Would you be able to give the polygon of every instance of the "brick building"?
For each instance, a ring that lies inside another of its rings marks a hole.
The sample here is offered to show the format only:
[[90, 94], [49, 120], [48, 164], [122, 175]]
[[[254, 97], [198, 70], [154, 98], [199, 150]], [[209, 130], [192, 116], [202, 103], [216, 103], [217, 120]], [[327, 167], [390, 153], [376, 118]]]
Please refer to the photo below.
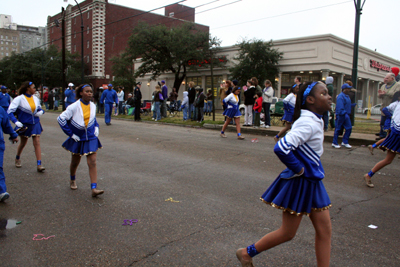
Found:
[[[79, 3], [82, 14], [84, 30], [84, 60], [88, 67], [84, 74], [90, 78], [94, 86], [98, 87], [113, 80], [110, 59], [124, 51], [133, 28], [141, 21], [153, 25], [163, 24], [169, 27], [173, 27], [189, 21], [195, 22], [195, 10], [189, 7], [177, 4], [171, 5], [165, 8], [165, 16], [110, 3], [106, 0], [87, 0]], [[66, 28], [66, 49], [73, 53], [81, 53], [81, 15], [77, 5], [67, 5], [65, 16]], [[53, 16], [49, 16], [47, 21], [48, 37], [47, 43], [54, 44], [61, 48], [61, 27], [57, 26], [56, 20], [61, 22], [63, 14], [59, 13]], [[209, 26], [197, 25], [200, 29], [209, 32]], [[123, 19], [129, 17], [129, 19]]]

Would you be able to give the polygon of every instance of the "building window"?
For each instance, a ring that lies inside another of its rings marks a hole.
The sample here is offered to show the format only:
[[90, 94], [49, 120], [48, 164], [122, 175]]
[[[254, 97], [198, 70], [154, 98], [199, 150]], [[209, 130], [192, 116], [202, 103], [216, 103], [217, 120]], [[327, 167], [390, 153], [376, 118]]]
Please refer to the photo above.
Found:
[[8, 39], [8, 36], [6, 34], [5, 38]]
[[52, 27], [52, 32], [50, 33], [53, 33], [54, 27]]
[[9, 50], [7, 46], [6, 48], [7, 52]]
[[4, 52], [1, 52], [1, 55], [4, 56]]
[[74, 19], [74, 24], [76, 24], [76, 16]]
[[3, 47], [1, 47], [1, 50], [3, 50]]
[[5, 44], [8, 45], [8, 42], [6, 40]]
[[76, 45], [74, 45], [74, 52], [76, 52]]
[[87, 34], [89, 34], [89, 26], [87, 26]]
[[9, 53], [7, 51], [6, 56], [9, 56]]
[[91, 62], [90, 61], [90, 56], [88, 54], [87, 59], [87, 63]]
[[76, 38], [76, 30], [74, 33], [74, 38]]
[[89, 41], [87, 41], [87, 48], [89, 48]]
[[1, 41], [1, 45], [2, 44], [5, 42]]
[[90, 12], [88, 10], [87, 14], [87, 18], [88, 20], [90, 16]]
[[17, 37], [13, 36], [13, 40], [17, 40]]

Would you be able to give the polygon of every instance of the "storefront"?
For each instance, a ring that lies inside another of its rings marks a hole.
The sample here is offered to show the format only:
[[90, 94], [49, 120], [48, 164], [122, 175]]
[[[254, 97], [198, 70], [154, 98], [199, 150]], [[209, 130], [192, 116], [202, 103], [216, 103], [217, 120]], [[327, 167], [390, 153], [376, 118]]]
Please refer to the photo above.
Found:
[[[325, 80], [327, 76], [331, 76], [335, 79], [333, 85], [335, 89], [333, 100], [341, 91], [341, 85], [347, 80], [351, 80], [352, 65], [353, 57], [353, 43], [330, 34], [322, 35], [273, 41], [274, 47], [284, 53], [282, 58], [279, 63], [280, 74], [274, 79], [277, 83], [275, 96], [284, 97], [287, 93], [287, 89], [293, 85], [295, 76], [301, 76], [303, 81], [308, 81]], [[356, 99], [359, 104], [358, 109], [360, 110], [368, 105], [368, 101], [373, 105], [381, 102], [377, 96], [377, 92], [386, 74], [390, 72], [390, 68], [395, 66], [400, 67], [400, 61], [394, 59], [361, 46], [359, 48], [358, 71], [358, 84], [353, 86], [357, 89]], [[179, 91], [180, 100], [182, 97], [182, 93], [187, 87], [187, 83], [191, 81], [207, 90], [211, 88], [211, 72], [209, 68], [205, 68], [193, 73], [188, 73], [185, 81], [182, 85]], [[221, 83], [230, 77], [227, 67], [223, 68], [215, 68], [213, 72], [214, 76], [214, 95], [216, 99], [216, 108], [220, 108], [219, 99], [219, 87]], [[236, 46], [223, 47], [219, 55], [226, 56], [229, 65], [234, 63], [234, 58], [238, 51]], [[144, 85], [149, 84], [147, 89], [149, 92], [143, 96], [151, 99], [151, 93], [154, 91], [155, 81], [148, 82], [150, 75], [141, 79]], [[168, 86], [170, 90], [175, 76], [171, 74], [164, 74], [158, 80], [166, 80]], [[146, 86], [142, 86], [142, 91], [146, 92]], [[260, 80], [260, 85], [264, 82]]]

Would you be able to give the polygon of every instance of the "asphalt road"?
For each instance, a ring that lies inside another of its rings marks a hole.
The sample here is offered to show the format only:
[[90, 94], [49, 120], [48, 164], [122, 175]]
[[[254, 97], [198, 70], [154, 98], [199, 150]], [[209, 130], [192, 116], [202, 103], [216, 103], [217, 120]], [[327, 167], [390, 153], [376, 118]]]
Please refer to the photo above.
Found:
[[[169, 126], [153, 123], [137, 123], [130, 121], [112, 120], [112, 126], [105, 126], [103, 117], [99, 119], [102, 148], [98, 154], [98, 188], [106, 190], [103, 196], [93, 199], [90, 194], [90, 183], [87, 164], [83, 158], [77, 173], [78, 191], [69, 190], [69, 170], [70, 154], [60, 146], [66, 138], [56, 121], [56, 114], [46, 113], [42, 118], [43, 131], [41, 143], [45, 173], [37, 173], [32, 141], [29, 142], [22, 155], [22, 169], [14, 168], [16, 145], [6, 144], [4, 166], [10, 199], [0, 205], [1, 226], [8, 220], [7, 229], [0, 230], [0, 266], [239, 266], [235, 254], [236, 249], [252, 244], [264, 235], [280, 226], [282, 212], [264, 204], [258, 199], [284, 167], [273, 152], [273, 138], [247, 135], [244, 141], [237, 140], [234, 133], [227, 133], [228, 138], [222, 139], [217, 131], [211, 130]], [[350, 150], [333, 150], [329, 144], [324, 144], [325, 150], [322, 160], [326, 173], [325, 184], [333, 205], [330, 211], [333, 227], [331, 266], [400, 266], [400, 230], [400, 201], [399, 158], [374, 177], [375, 189], [365, 187], [362, 177], [375, 163], [384, 158], [385, 154], [378, 151], [372, 156], [364, 146]], [[255, 266], [316, 266], [314, 247], [314, 230], [308, 217], [304, 217], [296, 237], [292, 241], [258, 255], [254, 260]], [[131, 225], [123, 225], [125, 220], [139, 220]], [[23, 222], [13, 227], [11, 219]], [[258, 143], [252, 143], [251, 138], [258, 138]], [[180, 202], [164, 201], [169, 198]], [[372, 223], [377, 229], [368, 228]]]

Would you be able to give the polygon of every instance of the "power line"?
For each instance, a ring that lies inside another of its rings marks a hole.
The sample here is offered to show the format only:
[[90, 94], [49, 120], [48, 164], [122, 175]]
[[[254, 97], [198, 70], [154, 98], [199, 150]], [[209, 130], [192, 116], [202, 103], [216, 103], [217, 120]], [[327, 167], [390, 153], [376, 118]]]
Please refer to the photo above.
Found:
[[303, 10], [287, 13], [273, 16], [257, 19], [243, 22], [227, 25], [213, 28], [213, 30], [229, 27], [239, 25], [253, 22], [267, 19], [279, 17], [296, 14], [313, 10], [339, 5], [351, 2], [354, 2], [351, 0], [349, 1], [347, 1], [334, 4], [317, 7]]
[[233, 4], [237, 2], [243, 1], [241, 0], [236, 0], [238, 1], [231, 2], [217, 7], [206, 10], [196, 13], [197, 14], [198, 14], [212, 10], [225, 6]]

